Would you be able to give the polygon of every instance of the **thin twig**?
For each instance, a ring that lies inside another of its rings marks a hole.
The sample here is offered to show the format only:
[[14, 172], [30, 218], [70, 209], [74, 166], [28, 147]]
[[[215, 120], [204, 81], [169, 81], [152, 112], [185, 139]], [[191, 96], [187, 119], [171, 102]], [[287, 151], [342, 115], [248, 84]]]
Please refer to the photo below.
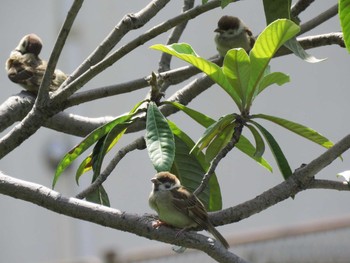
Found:
[[325, 189], [343, 191], [350, 191], [350, 185], [342, 182], [329, 180], [325, 180], [317, 179], [318, 180], [313, 180], [308, 187], [308, 189]]
[[304, 34], [304, 33], [309, 31], [313, 29], [331, 18], [337, 15], [338, 11], [338, 4], [335, 4], [335, 5], [331, 7], [325, 11], [318, 15], [314, 18], [306, 22], [301, 25], [301, 29], [298, 35]]
[[299, 0], [292, 6], [291, 10], [291, 14], [293, 17], [297, 17], [298, 16], [310, 6], [315, 0]]
[[59, 58], [67, 38], [84, 0], [77, 0], [73, 2], [73, 3], [70, 9], [67, 14], [66, 18], [59, 33], [48, 62], [46, 70], [44, 74], [42, 82], [39, 88], [38, 95], [34, 106], [42, 108], [46, 107], [49, 99], [49, 89], [52, 78], [54, 72]]
[[129, 153], [137, 149], [145, 149], [146, 145], [145, 144], [144, 137], [142, 136], [135, 140], [131, 143], [124, 147], [119, 150], [118, 152], [109, 163], [107, 167], [105, 169], [96, 179], [96, 180], [85, 189], [78, 194], [77, 193], [76, 198], [81, 199], [85, 198], [88, 195], [98, 189], [98, 187], [102, 185], [102, 184], [108, 177], [114, 169], [116, 166], [122, 159], [124, 157]]
[[198, 196], [198, 195], [204, 191], [208, 184], [211, 176], [214, 174], [217, 167], [221, 160], [235, 147], [238, 142], [242, 132], [243, 126], [242, 122], [239, 118], [235, 120], [236, 126], [234, 129], [234, 132], [231, 140], [217, 155], [212, 161], [207, 171], [204, 175], [202, 180], [200, 184], [197, 188], [193, 193], [194, 194]]
[[[187, 25], [188, 21], [186, 21], [176, 26], [172, 31], [168, 39], [166, 44], [169, 45], [178, 42]], [[170, 70], [170, 64], [172, 57], [171, 55], [166, 53], [162, 53], [161, 58], [159, 63], [159, 67], [158, 71], [159, 73]], [[184, 5], [182, 9], [182, 13], [193, 8], [194, 4], [194, 0], [184, 0]]]

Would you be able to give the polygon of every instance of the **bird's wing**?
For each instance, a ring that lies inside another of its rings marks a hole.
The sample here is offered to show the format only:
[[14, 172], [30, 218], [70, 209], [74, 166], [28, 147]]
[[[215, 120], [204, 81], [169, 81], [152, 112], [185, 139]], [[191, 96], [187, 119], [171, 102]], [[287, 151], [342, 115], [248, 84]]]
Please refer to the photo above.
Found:
[[181, 189], [176, 189], [172, 190], [173, 197], [173, 203], [176, 208], [183, 213], [186, 214], [194, 221], [200, 226], [205, 229], [207, 229], [208, 219], [207, 213], [201, 201], [194, 195], [188, 191], [183, 187], [179, 188]]

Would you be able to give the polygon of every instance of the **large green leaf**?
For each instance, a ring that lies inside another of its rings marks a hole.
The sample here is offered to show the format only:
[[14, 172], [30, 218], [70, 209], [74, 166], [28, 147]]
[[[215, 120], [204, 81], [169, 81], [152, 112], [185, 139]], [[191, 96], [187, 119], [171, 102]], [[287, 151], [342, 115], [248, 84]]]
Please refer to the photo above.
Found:
[[350, 0], [339, 0], [339, 13], [340, 21], [342, 29], [345, 45], [349, 53], [350, 53]]
[[270, 164], [262, 157], [257, 155], [257, 150], [253, 145], [245, 136], [241, 135], [239, 140], [235, 147], [248, 156], [253, 159], [259, 164], [269, 171], [272, 172], [272, 168]]
[[67, 167], [71, 165], [73, 161], [77, 158], [91, 146], [113, 129], [116, 125], [124, 123], [131, 119], [135, 114], [125, 114], [106, 124], [98, 128], [93, 131], [88, 135], [76, 146], [65, 155], [58, 165], [55, 174], [52, 186], [54, 188], [55, 185], [60, 176]]
[[247, 90], [250, 77], [250, 59], [248, 55], [245, 50], [240, 48], [241, 49], [232, 49], [228, 51], [224, 59], [223, 66], [222, 68], [224, 73], [230, 81], [231, 85], [239, 95], [242, 100], [243, 107], [245, 106], [246, 102]]
[[250, 122], [257, 127], [263, 135], [266, 141], [267, 141], [272, 153], [273, 153], [275, 159], [284, 179], [286, 179], [290, 176], [292, 175], [292, 171], [288, 162], [284, 154], [279, 145], [272, 135], [263, 127], [259, 124], [253, 121]]
[[145, 139], [148, 152], [153, 165], [157, 172], [166, 171], [170, 171], [175, 155], [175, 146], [173, 133], [170, 129], [166, 119], [160, 111], [157, 106], [154, 102], [150, 102], [147, 109], [146, 126], [146, 132]]
[[307, 139], [328, 149], [332, 147], [333, 146], [333, 142], [332, 142], [322, 135], [316, 131], [310, 128], [300, 124], [284, 119], [278, 117], [261, 114], [256, 114], [258, 115], [253, 115], [252, 118], [261, 118], [267, 120], [268, 120], [285, 128]]
[[165, 45], [159, 44], [151, 46], [150, 48], [164, 52], [170, 54], [183, 60], [191, 64], [201, 70], [211, 78], [226, 91], [235, 102], [237, 106], [241, 109], [242, 104], [241, 100], [239, 96], [236, 92], [231, 86], [229, 81], [223, 72], [221, 67], [203, 58], [199, 57], [189, 44], [183, 43], [176, 43], [171, 45]]
[[[179, 176], [179, 178], [183, 185], [192, 192], [199, 186], [202, 180], [203, 176], [208, 168], [210, 164], [206, 161], [203, 153], [201, 152], [198, 154], [189, 154], [190, 149], [193, 148], [194, 144], [193, 140], [173, 123], [170, 121], [168, 121], [169, 125], [175, 136], [176, 148], [176, 153], [175, 158], [171, 172]], [[199, 195], [199, 197], [209, 211], [214, 211], [222, 209], [222, 200], [220, 188], [215, 173], [210, 178], [208, 187]]]
[[264, 76], [265, 71], [270, 61], [278, 49], [289, 39], [296, 35], [300, 31], [300, 27], [291, 21], [286, 19], [280, 19], [273, 22], [265, 28], [265, 29], [259, 36], [255, 43], [255, 44], [250, 53], [251, 71], [251, 76], [248, 89], [248, 96], [247, 100], [250, 105], [257, 88], [259, 83]]

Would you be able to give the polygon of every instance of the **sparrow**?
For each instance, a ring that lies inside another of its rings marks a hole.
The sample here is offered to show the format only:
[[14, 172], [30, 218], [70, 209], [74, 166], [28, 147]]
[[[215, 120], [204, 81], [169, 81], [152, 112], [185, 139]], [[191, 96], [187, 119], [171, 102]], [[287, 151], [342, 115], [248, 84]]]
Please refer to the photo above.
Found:
[[[28, 34], [21, 39], [18, 45], [11, 53], [5, 64], [5, 68], [8, 76], [11, 81], [20, 85], [27, 90], [33, 93], [37, 93], [43, 78], [45, 71], [47, 67], [47, 62], [43, 60], [39, 57], [42, 47], [42, 42], [40, 38], [35, 34]], [[65, 80], [67, 77], [65, 73], [58, 69], [56, 69], [52, 77], [51, 84], [49, 90], [52, 91], [56, 90]]]
[[175, 175], [168, 172], [160, 172], [154, 176], [151, 180], [153, 184], [152, 190], [149, 197], [149, 204], [151, 208], [157, 212], [160, 220], [154, 223], [152, 227], [158, 227], [163, 224], [183, 229], [178, 233], [191, 228], [201, 227], [209, 232], [218, 240], [219, 240], [224, 247], [228, 248], [229, 246], [224, 237], [218, 232], [210, 221], [204, 206], [200, 200], [183, 186], [181, 184], [179, 180]]
[[252, 48], [255, 42], [255, 40], [250, 29], [243, 23], [243, 21], [236, 17], [230, 16], [222, 16], [218, 22], [218, 27], [213, 31], [217, 33], [215, 36], [216, 47], [221, 57], [225, 56], [228, 50], [235, 48], [242, 48], [248, 53]]

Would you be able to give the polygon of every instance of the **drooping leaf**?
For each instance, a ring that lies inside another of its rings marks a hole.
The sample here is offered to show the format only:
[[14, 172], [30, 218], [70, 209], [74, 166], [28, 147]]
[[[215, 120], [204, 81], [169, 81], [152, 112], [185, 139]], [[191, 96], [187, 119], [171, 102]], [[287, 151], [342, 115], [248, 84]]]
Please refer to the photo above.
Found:
[[113, 127], [117, 125], [125, 122], [131, 119], [135, 114], [125, 114], [106, 124], [98, 128], [93, 131], [88, 135], [76, 146], [65, 155], [58, 165], [55, 174], [52, 186], [54, 188], [55, 185], [60, 176], [67, 167], [72, 164], [73, 161], [77, 158], [91, 146], [108, 133]]
[[197, 142], [195, 146], [195, 147], [199, 147], [199, 151], [207, 147], [213, 139], [216, 136], [222, 132], [226, 127], [228, 125], [236, 118], [234, 114], [227, 114], [219, 119], [219, 120], [207, 128], [203, 135], [202, 136]]
[[87, 201], [99, 204], [110, 207], [110, 203], [108, 195], [103, 186], [99, 186], [98, 189], [86, 196], [86, 199]]
[[280, 19], [273, 22], [265, 28], [265, 29], [259, 36], [255, 43], [255, 44], [250, 53], [251, 71], [251, 77], [249, 82], [247, 103], [250, 105], [254, 96], [257, 92], [258, 85], [261, 80], [264, 76], [269, 63], [272, 58], [278, 49], [289, 39], [296, 35], [301, 28], [291, 21], [286, 19]]
[[150, 102], [147, 109], [146, 126], [146, 132], [145, 139], [148, 152], [153, 165], [157, 172], [166, 171], [170, 171], [175, 155], [175, 146], [173, 133], [170, 129], [166, 119], [160, 111], [157, 106], [154, 102]]
[[268, 120], [285, 128], [307, 139], [328, 149], [332, 147], [335, 144], [329, 140], [325, 137], [316, 131], [308, 127], [288, 120], [273, 116], [271, 116], [263, 114], [252, 115], [253, 118], [261, 118], [267, 120]]
[[255, 151], [254, 156], [259, 157], [263, 156], [263, 155], [265, 151], [265, 145], [264, 141], [261, 136], [259, 132], [258, 132], [254, 126], [250, 125], [246, 125], [253, 135], [255, 141], [256, 149], [256, 153]]
[[280, 86], [290, 81], [290, 77], [287, 75], [281, 72], [275, 72], [265, 75], [259, 83], [259, 86], [257, 90], [257, 94], [260, 94], [264, 89], [273, 84], [276, 84]]
[[94, 149], [92, 156], [92, 162], [94, 174], [93, 173], [93, 177], [95, 180], [100, 173], [102, 165], [103, 160], [106, 154], [119, 140], [124, 134], [128, 126], [134, 122], [130, 121], [114, 126], [108, 134], [99, 140], [99, 143], [101, 140], [101, 144], [98, 149]]
[[236, 92], [231, 86], [229, 81], [223, 72], [221, 67], [203, 58], [199, 57], [189, 44], [183, 43], [176, 43], [171, 45], [163, 45], [159, 44], [149, 47], [152, 49], [161, 51], [170, 54], [183, 60], [191, 64], [199, 69], [205, 73], [227, 92], [234, 101], [240, 110], [242, 105], [241, 100], [239, 96]]
[[301, 45], [296, 39], [294, 36], [293, 38], [287, 41], [284, 45], [293, 52], [296, 56], [305, 61], [309, 63], [317, 63], [326, 60], [326, 58], [320, 59], [317, 58], [306, 52]]
[[350, 53], [350, 0], [339, 0], [339, 4], [338, 11], [343, 34], [345, 45], [349, 53]]
[[[184, 132], [180, 129], [172, 122], [168, 121], [169, 125], [175, 136], [176, 148], [175, 146], [176, 152], [175, 158], [171, 172], [179, 176], [179, 178], [183, 185], [192, 192], [198, 187], [201, 182], [203, 176], [208, 168], [210, 164], [206, 161], [203, 153], [201, 152], [198, 154], [189, 154], [190, 149], [193, 148], [194, 144], [193, 140]], [[220, 188], [215, 174], [213, 174], [209, 181], [209, 187], [204, 190], [199, 196], [199, 197], [208, 210], [209, 211], [216, 211], [222, 209], [222, 200]]]
[[230, 141], [234, 132], [234, 128], [236, 127], [236, 123], [230, 123], [215, 137], [209, 145], [206, 150], [205, 156], [207, 161], [210, 162], [215, 158], [218, 154]]
[[270, 164], [262, 157], [260, 157], [257, 155], [256, 154], [257, 150], [253, 145], [245, 136], [241, 135], [239, 140], [235, 147], [248, 156], [253, 159], [259, 164], [269, 171], [272, 172], [272, 168]]
[[268, 144], [280, 170], [284, 179], [288, 179], [288, 177], [292, 175], [292, 171], [288, 162], [284, 154], [279, 145], [273, 136], [263, 127], [259, 124], [253, 121], [250, 122], [255, 125], [260, 131], [264, 137]]

